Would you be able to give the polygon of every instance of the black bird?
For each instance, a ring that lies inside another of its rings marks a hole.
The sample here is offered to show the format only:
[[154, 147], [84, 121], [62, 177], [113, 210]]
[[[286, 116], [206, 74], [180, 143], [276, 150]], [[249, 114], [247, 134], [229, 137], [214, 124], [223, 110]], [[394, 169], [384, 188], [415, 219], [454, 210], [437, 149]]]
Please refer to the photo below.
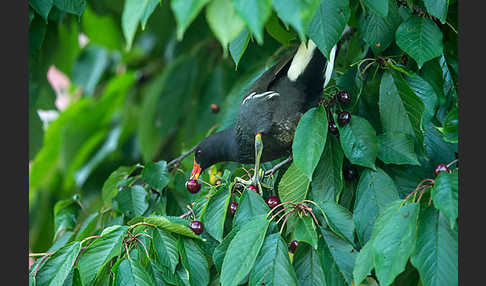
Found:
[[264, 73], [252, 84], [241, 103], [240, 112], [235, 126], [213, 134], [203, 139], [195, 149], [194, 166], [191, 175], [191, 179], [197, 179], [201, 171], [218, 162], [229, 161], [244, 163], [255, 163], [255, 172], [251, 181], [238, 180], [248, 185], [249, 184], [258, 185], [260, 191], [259, 175], [259, 163], [274, 160], [283, 156], [291, 150], [295, 130], [302, 115], [309, 109], [318, 105], [324, 88], [329, 81], [332, 73], [337, 46], [332, 47], [329, 61], [310, 39], [307, 44], [301, 43], [298, 49], [289, 56], [282, 59]]

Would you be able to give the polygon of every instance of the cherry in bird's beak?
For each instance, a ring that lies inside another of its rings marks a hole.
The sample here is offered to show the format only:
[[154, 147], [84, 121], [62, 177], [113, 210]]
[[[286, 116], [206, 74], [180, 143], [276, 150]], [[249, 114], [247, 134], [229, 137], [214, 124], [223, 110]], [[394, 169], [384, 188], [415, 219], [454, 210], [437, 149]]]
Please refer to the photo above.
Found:
[[194, 164], [192, 172], [190, 178], [192, 180], [198, 179], [199, 176], [202, 170], [199, 164], [194, 160]]

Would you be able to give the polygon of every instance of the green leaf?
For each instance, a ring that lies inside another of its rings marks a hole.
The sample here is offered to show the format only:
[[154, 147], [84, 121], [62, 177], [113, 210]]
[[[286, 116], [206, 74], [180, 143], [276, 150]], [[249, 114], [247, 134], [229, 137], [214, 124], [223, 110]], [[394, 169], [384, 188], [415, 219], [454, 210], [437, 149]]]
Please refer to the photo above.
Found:
[[99, 213], [94, 213], [90, 215], [83, 221], [83, 222], [78, 230], [74, 239], [78, 241], [87, 237], [94, 234], [93, 232], [96, 230], [100, 217], [99, 218]]
[[384, 18], [387, 17], [389, 8], [388, 5], [389, 4], [388, 0], [363, 0], [363, 3], [370, 9], [377, 14]]
[[325, 283], [326, 281], [322, 266], [320, 262], [318, 253], [311, 246], [306, 244], [299, 245], [294, 253], [293, 262], [294, 267], [298, 281], [299, 286], [318, 286], [326, 285]]
[[83, 285], [90, 285], [102, 270], [104, 265], [109, 262], [112, 258], [119, 255], [122, 248], [122, 242], [125, 234], [128, 229], [127, 226], [116, 225], [105, 229], [101, 235], [101, 237], [94, 240], [83, 253], [78, 260], [77, 268], [79, 269], [80, 274]]
[[168, 171], [167, 166], [167, 162], [163, 160], [156, 163], [152, 162], [148, 162], [145, 166], [142, 172], [142, 179], [147, 183], [153, 188], [160, 192], [161, 192], [163, 188], [167, 186], [170, 180]]
[[370, 241], [362, 247], [360, 251], [356, 257], [355, 263], [353, 271], [353, 277], [356, 285], [361, 285], [361, 283], [370, 273], [374, 266], [373, 258], [372, 245]]
[[170, 5], [176, 19], [177, 23], [177, 39], [182, 40], [184, 32], [191, 23], [196, 17], [202, 9], [210, 0], [170, 0]]
[[32, 8], [47, 22], [48, 20], [48, 15], [51, 10], [53, 6], [53, 0], [29, 0], [29, 3]]
[[203, 252], [194, 240], [185, 238], [180, 238], [178, 242], [178, 247], [181, 257], [181, 261], [188, 274], [189, 282], [191, 286], [204, 286], [209, 284], [210, 280], [210, 276], [208, 262]]
[[244, 29], [236, 38], [229, 43], [229, 50], [235, 64], [235, 70], [237, 70], [238, 64], [246, 49], [248, 45], [251, 36], [247, 29]]
[[121, 166], [111, 173], [107, 180], [104, 183], [102, 189], [102, 200], [107, 204], [111, 204], [111, 200], [118, 194], [118, 190], [117, 185], [120, 181], [127, 179], [134, 170], [140, 167], [140, 165], [133, 166]]
[[300, 119], [297, 126], [294, 137], [292, 147], [293, 161], [298, 168], [306, 175], [309, 180], [311, 180], [313, 172], [317, 165], [326, 144], [327, 134], [328, 128], [326, 128], [328, 124], [325, 108], [321, 106], [316, 108], [312, 108], [305, 113]]
[[311, 200], [318, 201], [322, 201], [329, 200], [337, 202], [339, 199], [343, 186], [343, 181], [342, 170], [344, 155], [338, 140], [333, 134], [328, 135], [326, 145], [323, 151], [318, 164], [314, 171], [311, 186], [311, 190], [309, 194]]
[[79, 16], [84, 12], [86, 5], [86, 1], [84, 0], [53, 0], [54, 5], [61, 10], [66, 12], [69, 13], [75, 14]]
[[345, 280], [348, 285], [352, 285], [353, 277], [352, 273], [355, 263], [356, 257], [358, 253], [350, 243], [336, 235], [332, 232], [323, 227], [320, 228], [322, 233], [323, 237], [334, 260], [339, 269], [343, 279]]
[[399, 47], [413, 58], [417, 63], [420, 70], [424, 63], [432, 59], [440, 56], [443, 52], [443, 36], [441, 31], [433, 21], [427, 18], [423, 18], [414, 15], [410, 17], [397, 28], [396, 33], [396, 42]]
[[[173, 221], [170, 217], [164, 216], [151, 216], [147, 217], [138, 217], [133, 219], [128, 223], [131, 225], [136, 224], [134, 223], [142, 222], [156, 226], [168, 231], [186, 236], [191, 238], [195, 238], [199, 239], [204, 240], [204, 239], [194, 233], [186, 224], [182, 224], [181, 222], [177, 222]], [[186, 220], [182, 219], [182, 221], [187, 222]]]
[[262, 246], [270, 221], [265, 218], [265, 215], [261, 215], [254, 218], [242, 226], [240, 230], [231, 241], [227, 251], [223, 262], [220, 280], [222, 286], [232, 285], [235, 286], [249, 273], [253, 266]]
[[241, 18], [247, 23], [248, 29], [252, 32], [256, 39], [259, 44], [263, 44], [263, 28], [272, 11], [272, 4], [271, 0], [232, 0], [234, 8]]
[[431, 207], [420, 213], [419, 224], [417, 232], [418, 235], [415, 250], [411, 257], [411, 262], [419, 271], [422, 283], [425, 286], [452, 285], [458, 285], [458, 236], [457, 232], [451, 229], [447, 220], [443, 214]]
[[107, 16], [102, 16], [97, 14], [88, 6], [84, 12], [82, 16], [82, 29], [84, 34], [88, 37], [91, 42], [98, 44], [112, 50], [120, 50], [122, 42], [122, 36], [119, 29], [119, 24], [115, 21], [113, 17]]
[[378, 135], [379, 148], [378, 149], [378, 158], [387, 164], [401, 164], [420, 165], [420, 164], [416, 155], [414, 152], [414, 139], [410, 135], [397, 131], [385, 133]]
[[215, 266], [218, 272], [221, 273], [221, 270], [225, 255], [230, 243], [240, 229], [240, 225], [237, 225], [232, 228], [230, 232], [226, 235], [222, 242], [216, 247], [213, 253], [212, 258]]
[[446, 23], [447, 12], [448, 10], [449, 0], [424, 0], [424, 3], [428, 13], [433, 16], [439, 19], [442, 24]]
[[81, 249], [81, 244], [78, 242], [72, 242], [58, 250], [47, 259], [40, 267], [36, 275], [35, 280], [35, 285], [39, 286], [43, 285], [56, 286], [62, 286], [65, 282], [69, 274], [72, 270], [77, 257]]
[[72, 81], [83, 88], [83, 92], [89, 95], [93, 94], [103, 74], [108, 67], [109, 63], [109, 56], [108, 51], [104, 48], [100, 46], [92, 45], [88, 45], [84, 50], [78, 57], [75, 64], [73, 68], [72, 77]]
[[206, 9], [206, 19], [209, 26], [223, 47], [224, 55], [228, 54], [227, 53], [228, 44], [234, 39], [241, 33], [245, 27], [245, 23], [236, 12], [231, 0], [212, 0], [208, 5]]
[[330, 229], [340, 237], [348, 241], [349, 243], [354, 244], [354, 233], [355, 227], [352, 215], [347, 209], [333, 201], [317, 201], [318, 206], [324, 213], [324, 217]]
[[437, 129], [445, 136], [443, 137], [446, 142], [454, 143], [458, 143], [458, 110], [457, 106], [454, 106], [448, 113], [444, 119], [443, 126], [441, 127], [435, 128]]
[[138, 259], [133, 259], [127, 258], [129, 259], [123, 259], [119, 265], [116, 272], [115, 281], [114, 285], [117, 286], [152, 286], [154, 285], [152, 279]]
[[327, 58], [329, 58], [331, 49], [336, 45], [342, 34], [350, 17], [349, 0], [327, 0], [321, 2], [319, 7], [314, 15], [313, 19], [309, 26], [307, 34]]
[[295, 225], [294, 236], [295, 234], [295, 240], [299, 241], [300, 242], [305, 242], [309, 244], [315, 249], [317, 249], [317, 235], [312, 217], [310, 216], [304, 216], [301, 218], [297, 219], [297, 221]]
[[375, 169], [375, 163], [378, 150], [378, 142], [375, 131], [369, 122], [365, 119], [356, 115], [352, 115], [350, 122], [343, 127], [338, 126], [340, 135], [340, 141], [345, 155], [353, 165], [354, 164], [374, 169]]
[[148, 193], [141, 185], [136, 185], [128, 188], [123, 188], [114, 199], [117, 204], [117, 208], [122, 212], [129, 218], [137, 217], [143, 214], [149, 206], [148, 199]]
[[458, 214], [458, 171], [453, 171], [452, 173], [444, 172], [440, 172], [436, 178], [431, 193], [433, 201], [435, 207], [443, 213], [448, 219], [450, 223], [450, 227], [453, 229], [457, 222], [456, 221]]
[[278, 16], [286, 25], [290, 25], [296, 30], [302, 42], [305, 38], [305, 33], [308, 29], [308, 27], [312, 20], [320, 4], [320, 0], [310, 0], [306, 1], [302, 0], [293, 0], [283, 1], [273, 0], [273, 6]]
[[417, 220], [420, 207], [418, 203], [409, 203], [399, 208], [399, 201], [390, 204], [384, 212], [390, 212], [390, 215], [386, 215], [384, 219], [378, 218], [373, 228], [373, 237], [372, 242], [373, 256], [375, 267], [377, 277], [381, 285], [390, 285], [396, 276], [405, 270], [407, 262], [415, 247], [417, 232]]
[[203, 221], [205, 228], [209, 234], [213, 237], [220, 243], [223, 239], [223, 235], [226, 215], [230, 201], [232, 184], [230, 188], [223, 187], [215, 194], [211, 197], [207, 207]]
[[148, 19], [154, 11], [157, 6], [161, 4], [161, 0], [149, 0], [149, 1], [145, 9], [143, 15], [142, 13], [141, 22], [142, 30], [145, 30], [146, 24], [148, 20]]
[[80, 208], [79, 204], [75, 201], [71, 199], [62, 200], [57, 202], [54, 207], [54, 227], [55, 233], [54, 237], [56, 238], [62, 233], [66, 231], [73, 230], [76, 225], [76, 221], [78, 212], [79, 212]]
[[424, 104], [419, 97], [417, 97], [399, 73], [392, 71], [386, 71], [382, 77], [380, 87], [379, 106], [381, 122], [383, 127], [383, 132], [390, 133], [398, 131], [414, 137], [417, 145], [423, 150], [424, 148], [424, 138], [422, 124], [422, 119], [425, 108]]
[[246, 189], [241, 196], [237, 211], [233, 219], [233, 227], [246, 224], [246, 222], [257, 216], [262, 215], [266, 215], [270, 209], [261, 196], [255, 192], [251, 190]]
[[378, 54], [384, 51], [394, 40], [395, 36], [395, 32], [401, 22], [396, 1], [390, 0], [380, 0], [379, 2], [387, 3], [389, 10], [387, 16], [383, 16], [376, 12], [371, 11], [365, 14], [361, 20], [359, 26], [363, 39], [371, 48], [374, 54]]
[[179, 256], [177, 248], [177, 240], [172, 234], [167, 231], [157, 227], [153, 231], [153, 244], [157, 259], [160, 264], [169, 268], [172, 274], [174, 273], [179, 260]]
[[127, 45], [127, 50], [130, 50], [136, 33], [140, 22], [142, 21], [143, 28], [149, 16], [154, 10], [156, 5], [159, 0], [125, 0], [125, 4], [123, 10], [121, 18], [122, 29]]
[[356, 193], [356, 197], [353, 214], [353, 219], [355, 223], [357, 235], [362, 246], [370, 239], [373, 226], [377, 216], [381, 214], [388, 204], [393, 201], [399, 199], [399, 195], [394, 182], [383, 170], [377, 168], [377, 171], [370, 170], [366, 170], [361, 174]]
[[438, 97], [431, 84], [418, 75], [414, 74], [413, 76], [406, 76], [405, 79], [410, 87], [414, 92], [416, 96], [420, 98], [425, 105], [425, 109], [422, 118], [423, 126], [427, 126], [432, 119], [435, 115], [437, 109], [438, 101]]
[[298, 285], [298, 284], [295, 272], [289, 259], [288, 250], [286, 245], [279, 233], [275, 233], [267, 236], [265, 239], [252, 271], [251, 271], [248, 285], [252, 286], [255, 285], [260, 285], [264, 282], [266, 286], [289, 285]]
[[307, 192], [310, 182], [306, 175], [300, 170], [293, 161], [282, 177], [278, 185], [278, 194], [281, 201], [294, 202], [299, 202], [305, 199], [307, 195]]
[[291, 43], [289, 42], [296, 38], [293, 34], [282, 27], [280, 23], [279, 19], [275, 13], [272, 13], [270, 17], [265, 26], [266, 31], [275, 39], [283, 45], [287, 47]]

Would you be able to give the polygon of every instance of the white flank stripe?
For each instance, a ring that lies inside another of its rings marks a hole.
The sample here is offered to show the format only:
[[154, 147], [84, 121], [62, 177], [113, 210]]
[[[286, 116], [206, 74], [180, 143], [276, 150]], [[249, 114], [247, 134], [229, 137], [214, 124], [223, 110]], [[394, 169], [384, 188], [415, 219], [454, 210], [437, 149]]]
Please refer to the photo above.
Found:
[[307, 49], [303, 42], [299, 47], [293, 59], [290, 67], [287, 74], [288, 78], [292, 81], [294, 81], [298, 78], [300, 74], [302, 74], [312, 58], [313, 52], [316, 47], [315, 43], [309, 39], [307, 46]]
[[246, 103], [247, 101], [252, 100], [258, 98], [265, 97], [268, 99], [272, 98], [274, 96], [279, 96], [279, 93], [278, 93], [274, 91], [268, 91], [260, 94], [256, 94], [256, 92], [254, 92], [252, 93], [243, 100], [242, 105]]
[[330, 53], [330, 58], [326, 66], [326, 69], [324, 77], [325, 77], [324, 87], [326, 87], [329, 82], [330, 81], [333, 70], [334, 63], [335, 59], [336, 49], [337, 49], [337, 45], [335, 45], [332, 49]]

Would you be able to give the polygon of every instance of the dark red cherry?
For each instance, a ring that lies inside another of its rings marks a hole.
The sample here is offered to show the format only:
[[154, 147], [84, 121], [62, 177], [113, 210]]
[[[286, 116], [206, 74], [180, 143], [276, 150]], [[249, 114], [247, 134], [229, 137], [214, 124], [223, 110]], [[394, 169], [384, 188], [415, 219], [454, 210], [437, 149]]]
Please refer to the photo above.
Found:
[[258, 193], [258, 187], [257, 187], [253, 185], [249, 185], [248, 188], [249, 189], [254, 191]]
[[338, 128], [335, 122], [330, 122], [328, 126], [328, 132], [330, 132], [332, 134], [337, 135], [338, 133]]
[[200, 184], [195, 180], [187, 180], [185, 184], [186, 189], [191, 193], [197, 193], [201, 188], [201, 184]]
[[435, 176], [438, 176], [439, 173], [443, 171], [449, 172], [449, 167], [448, 169], [447, 165], [440, 163], [442, 164], [440, 164], [435, 168], [434, 172]]
[[195, 220], [190, 223], [189, 227], [194, 233], [198, 235], [202, 233], [204, 229], [202, 222], [198, 221]]
[[351, 166], [343, 168], [343, 176], [347, 181], [351, 181], [358, 177], [358, 173], [357, 169], [353, 166], [351, 164]]
[[350, 103], [351, 101], [351, 96], [347, 91], [343, 90], [337, 93], [337, 98], [340, 103], [345, 105]]
[[277, 205], [281, 203], [279, 198], [276, 196], [271, 196], [269, 197], [265, 200], [268, 206], [272, 209], [277, 206]]
[[235, 216], [234, 215], [238, 207], [238, 203], [236, 202], [231, 202], [229, 206], [229, 209], [231, 216]]
[[288, 248], [289, 250], [289, 252], [294, 253], [299, 243], [297, 240], [295, 240], [291, 242]]
[[340, 113], [339, 112], [338, 118], [338, 122], [340, 126], [343, 126], [349, 123], [351, 119], [351, 114], [349, 112], [345, 111], [344, 111]]

